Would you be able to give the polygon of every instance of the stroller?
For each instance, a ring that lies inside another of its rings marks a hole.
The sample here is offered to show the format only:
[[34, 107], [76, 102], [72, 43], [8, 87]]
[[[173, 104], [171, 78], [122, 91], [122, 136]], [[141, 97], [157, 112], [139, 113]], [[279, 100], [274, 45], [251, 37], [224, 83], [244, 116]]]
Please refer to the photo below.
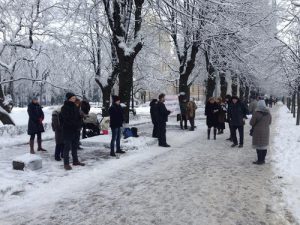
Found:
[[103, 117], [99, 122], [98, 117], [101, 117], [101, 114], [89, 113], [83, 120], [83, 124], [82, 139], [83, 139], [100, 135], [101, 133], [100, 125], [103, 119]]

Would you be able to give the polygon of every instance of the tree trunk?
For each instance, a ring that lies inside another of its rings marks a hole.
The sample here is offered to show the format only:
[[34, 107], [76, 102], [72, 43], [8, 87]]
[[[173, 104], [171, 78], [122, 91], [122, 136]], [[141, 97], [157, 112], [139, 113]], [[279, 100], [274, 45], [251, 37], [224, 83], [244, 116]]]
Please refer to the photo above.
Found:
[[[249, 101], [250, 89], [248, 85], [246, 85], [245, 88], [245, 99], [248, 103]], [[256, 97], [255, 96], [255, 98], [256, 98]]]
[[112, 88], [108, 85], [106, 86], [101, 89], [102, 91], [102, 116], [104, 117], [108, 117], [109, 115], [110, 100], [111, 96], [111, 90]]
[[292, 99], [292, 112], [294, 119], [296, 116], [296, 96], [295, 92], [293, 92]]
[[221, 94], [220, 94], [222, 99], [225, 99], [227, 93], [228, 83], [226, 81], [226, 74], [224, 72], [220, 72], [220, 84]]
[[5, 125], [15, 125], [15, 124], [7, 112], [3, 112], [2, 110], [4, 109], [0, 106], [0, 121]]
[[190, 97], [190, 88], [188, 84], [188, 78], [187, 80], [186, 76], [181, 75], [179, 81], [179, 93], [180, 93], [184, 92], [187, 99], [187, 101]]
[[296, 125], [300, 125], [300, 106], [299, 108], [300, 104], [300, 87], [299, 85], [297, 92], [297, 114]]
[[291, 98], [289, 97], [287, 97], [287, 106], [290, 111], [291, 111]]
[[244, 94], [245, 96], [245, 89], [244, 85], [242, 81], [240, 81], [239, 94], [239, 98], [240, 96], [241, 101], [245, 101], [246, 100]]
[[124, 109], [124, 121], [125, 123], [129, 123], [129, 111], [131, 95], [131, 91], [133, 83], [133, 59], [129, 57], [126, 57], [125, 60], [120, 60], [120, 64], [119, 87], [119, 95], [121, 102], [125, 104], [126, 106]]
[[237, 96], [237, 95], [238, 89], [237, 91], [238, 87], [238, 81], [237, 76], [235, 73], [232, 77], [232, 86], [231, 84], [232, 88], [232, 96]]

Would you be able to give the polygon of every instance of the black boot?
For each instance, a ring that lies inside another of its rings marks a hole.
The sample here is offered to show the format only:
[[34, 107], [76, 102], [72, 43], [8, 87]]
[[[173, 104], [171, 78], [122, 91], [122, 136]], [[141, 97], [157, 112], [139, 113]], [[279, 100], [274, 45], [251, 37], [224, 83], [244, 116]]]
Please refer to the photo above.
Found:
[[116, 157], [116, 155], [114, 151], [111, 151], [110, 154], [110, 156], [115, 157]]
[[207, 137], [209, 141], [210, 139], [211, 128], [208, 128], [207, 133], [208, 137]]
[[214, 140], [216, 140], [217, 130], [218, 129], [214, 128]]
[[260, 165], [264, 164], [263, 155], [264, 154], [263, 150], [258, 150], [257, 148], [256, 152], [257, 150], [257, 156], [258, 160], [254, 162], [253, 163], [253, 164]]

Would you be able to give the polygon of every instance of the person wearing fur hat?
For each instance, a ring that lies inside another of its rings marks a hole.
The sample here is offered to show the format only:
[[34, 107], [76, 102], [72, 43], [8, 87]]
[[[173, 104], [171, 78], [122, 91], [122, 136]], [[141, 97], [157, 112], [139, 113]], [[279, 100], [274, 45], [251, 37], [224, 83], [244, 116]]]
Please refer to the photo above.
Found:
[[115, 144], [117, 149], [116, 152], [116, 153], [123, 154], [126, 152], [124, 151], [122, 151], [120, 146], [121, 136], [121, 128], [123, 125], [124, 120], [123, 115], [123, 110], [120, 104], [120, 98], [117, 96], [112, 96], [113, 103], [109, 109], [110, 121], [110, 125], [112, 132], [112, 137], [110, 147], [111, 149], [110, 156], [115, 157], [116, 157], [115, 151]]
[[28, 135], [30, 135], [30, 143], [29, 141], [30, 147], [30, 152], [31, 154], [35, 154], [34, 147], [34, 141], [36, 135], [37, 137], [38, 149], [36, 150], [41, 151], [46, 151], [46, 150], [42, 148], [42, 140], [41, 133], [44, 132], [43, 119], [44, 121], [44, 114], [42, 108], [39, 103], [37, 97], [33, 97], [31, 102], [28, 106], [28, 110], [27, 111], [29, 116], [28, 127]]
[[64, 167], [66, 170], [70, 170], [73, 168], [70, 166], [69, 159], [69, 153], [71, 149], [73, 161], [73, 166], [84, 166], [85, 164], [80, 162], [78, 159], [78, 153], [77, 155], [78, 145], [78, 131], [81, 127], [81, 117], [79, 109], [76, 105], [75, 103], [77, 98], [75, 94], [71, 93], [67, 93], [66, 96], [66, 101], [65, 101], [60, 113], [63, 131], [64, 145], [63, 155], [64, 159]]
[[232, 99], [232, 103], [229, 108], [228, 111], [228, 117], [231, 128], [231, 135], [233, 143], [231, 147], [236, 147], [238, 144], [237, 136], [236, 134], [236, 130], [238, 130], [240, 138], [239, 141], [239, 148], [242, 148], [244, 143], [244, 131], [245, 119], [247, 119], [247, 110], [243, 103], [242, 104], [237, 96], [233, 96]]
[[265, 101], [263, 100], [259, 100], [255, 111], [250, 121], [250, 126], [251, 124], [253, 132], [252, 135], [252, 145], [255, 150], [256, 148], [257, 156], [257, 161], [253, 162], [254, 164], [261, 165], [265, 163], [265, 158], [267, 154], [267, 149], [269, 144], [270, 130], [270, 126], [272, 121], [272, 117], [269, 110], [266, 105]]

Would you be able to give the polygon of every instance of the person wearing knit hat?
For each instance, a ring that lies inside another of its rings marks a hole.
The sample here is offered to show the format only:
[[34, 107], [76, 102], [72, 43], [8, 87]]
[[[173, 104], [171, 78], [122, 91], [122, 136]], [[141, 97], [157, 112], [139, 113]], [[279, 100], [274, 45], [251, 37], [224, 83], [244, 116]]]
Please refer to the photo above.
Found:
[[120, 100], [119, 96], [115, 96], [115, 94], [112, 98], [113, 102], [110, 108], [109, 109], [110, 121], [110, 125], [112, 132], [112, 137], [110, 145], [111, 151], [109, 156], [116, 157], [115, 151], [115, 144], [117, 149], [116, 153], [122, 154], [125, 153], [125, 152], [121, 150], [120, 144], [121, 138], [121, 128], [123, 125], [124, 120], [123, 117], [123, 110], [120, 104]]
[[75, 100], [73, 102], [77, 101], [76, 100], [76, 95], [74, 93], [70, 92], [69, 92], [67, 93], [66, 94], [66, 100], [70, 100], [72, 98]]
[[71, 150], [72, 154], [73, 162], [73, 166], [84, 166], [85, 164], [80, 162], [78, 158], [77, 152], [79, 144], [78, 143], [78, 130], [80, 130], [81, 129], [82, 121], [79, 108], [77, 107], [75, 103], [76, 99], [76, 95], [72, 93], [67, 93], [66, 96], [66, 100], [61, 110], [60, 116], [62, 124], [63, 131], [64, 147], [63, 154], [64, 162], [64, 166], [65, 170], [72, 170], [72, 167], [70, 166], [69, 157], [69, 153]]
[[265, 101], [263, 100], [259, 100], [257, 104], [257, 106], [256, 110], [251, 119], [250, 124], [252, 127], [252, 145], [255, 150], [256, 148], [257, 156], [257, 161], [253, 162], [254, 164], [261, 165], [265, 163], [265, 158], [267, 154], [267, 150], [269, 145], [270, 133], [270, 126], [272, 121], [272, 117], [270, 112], [266, 105]]
[[228, 110], [228, 117], [231, 128], [231, 135], [233, 143], [231, 147], [236, 147], [238, 144], [237, 136], [236, 134], [236, 130], [238, 130], [240, 138], [239, 141], [239, 146], [237, 147], [241, 148], [243, 147], [244, 139], [244, 131], [245, 119], [247, 119], [247, 110], [244, 104], [242, 103], [241, 102], [237, 96], [233, 96], [232, 98], [232, 102]]

